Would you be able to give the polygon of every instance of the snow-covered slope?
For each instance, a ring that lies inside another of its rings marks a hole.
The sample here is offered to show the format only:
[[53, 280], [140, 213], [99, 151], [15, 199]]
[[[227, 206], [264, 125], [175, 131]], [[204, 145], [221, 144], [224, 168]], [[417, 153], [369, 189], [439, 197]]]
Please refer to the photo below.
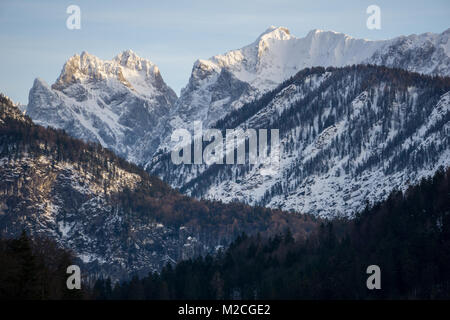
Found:
[[245, 104], [258, 98], [304, 68], [316, 66], [332, 66], [336, 67], [364, 63], [390, 66], [427, 74], [450, 75], [450, 52], [449, 29], [441, 34], [428, 33], [420, 35], [404, 36], [389, 40], [375, 41], [354, 38], [348, 35], [332, 31], [312, 30], [304, 38], [298, 38], [292, 35], [287, 28], [271, 26], [251, 44], [205, 60], [197, 60], [194, 64], [189, 82], [182, 91], [180, 97], [171, 112], [171, 119], [163, 134], [164, 143], [161, 145], [159, 153], [170, 150], [170, 133], [175, 129], [181, 127], [191, 129], [193, 121], [202, 121], [204, 127], [212, 127], [216, 121]]
[[397, 67], [416, 72], [431, 74], [450, 75], [449, 65], [450, 54], [449, 29], [440, 34], [427, 33], [418, 35], [403, 36], [389, 40], [375, 41], [354, 38], [348, 35], [332, 31], [312, 30], [304, 38], [298, 38], [290, 34], [289, 30], [283, 27], [277, 27], [271, 26], [257, 38], [255, 42], [240, 49], [212, 57], [208, 60], [199, 60], [194, 67], [204, 65], [217, 72], [223, 68], [231, 72], [236, 78], [249, 84], [260, 91], [270, 90], [302, 69], [315, 66], [332, 66], [337, 67], [354, 64], [367, 63]]
[[290, 34], [288, 28], [271, 26], [252, 43], [240, 49], [230, 51], [224, 54], [214, 56], [207, 60], [197, 60], [194, 65], [188, 85], [182, 90], [181, 95], [171, 113], [173, 127], [189, 126], [192, 121], [199, 120], [207, 127], [230, 112], [241, 107], [245, 103], [253, 100], [303, 69], [312, 66], [340, 66], [359, 63], [371, 56], [375, 51], [383, 46], [383, 41], [370, 41], [359, 39], [355, 39], [347, 35], [330, 31], [312, 30], [305, 38], [298, 38]]
[[350, 215], [363, 209], [367, 202], [374, 203], [385, 199], [393, 189], [404, 189], [425, 176], [431, 175], [441, 166], [450, 167], [450, 78], [434, 78], [391, 68], [371, 66], [358, 66], [354, 67], [304, 70], [259, 100], [253, 102], [232, 113], [216, 124], [223, 130], [228, 128], [279, 129], [282, 148], [279, 170], [270, 175], [262, 174], [260, 165], [173, 165], [168, 157], [162, 157], [151, 165], [150, 171], [189, 195], [228, 202], [237, 201], [325, 216]]
[[383, 45], [383, 41], [371, 41], [360, 39], [355, 39], [347, 35], [331, 31], [312, 30], [303, 39], [291, 35], [288, 29], [281, 27], [276, 28], [272, 26], [259, 36], [255, 42], [238, 50], [234, 50], [222, 55], [218, 55], [211, 58], [211, 62], [219, 67], [229, 69], [237, 78], [250, 84], [262, 92], [273, 88], [302, 69], [313, 66], [339, 66], [355, 64], [370, 56]]
[[402, 36], [389, 41], [385, 41], [382, 47], [377, 50], [371, 57], [362, 62], [400, 68], [406, 70], [425, 74], [450, 76], [450, 28], [440, 34], [426, 33], [418, 35]]
[[175, 93], [164, 82], [157, 66], [145, 59], [140, 58], [133, 51], [129, 50], [118, 55], [111, 61], [104, 61], [86, 52], [72, 57], [65, 64], [59, 77], [50, 88], [42, 79], [36, 79], [29, 95], [29, 102], [26, 112], [37, 124], [64, 129], [73, 136], [89, 141], [98, 142], [129, 160], [136, 162], [143, 158], [151, 156], [153, 150], [159, 145], [158, 128], [168, 115], [170, 109], [177, 98]]

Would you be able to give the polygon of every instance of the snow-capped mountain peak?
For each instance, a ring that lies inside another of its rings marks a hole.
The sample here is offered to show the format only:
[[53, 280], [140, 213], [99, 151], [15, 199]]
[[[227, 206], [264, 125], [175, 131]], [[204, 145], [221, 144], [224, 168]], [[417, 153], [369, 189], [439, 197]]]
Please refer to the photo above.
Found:
[[[111, 60], [102, 60], [86, 52], [73, 56], [68, 60], [55, 84], [50, 88], [43, 82], [35, 83], [30, 93], [28, 112], [38, 123], [58, 127], [74, 126], [69, 120], [81, 121], [79, 128], [70, 133], [78, 137], [98, 141], [137, 163], [146, 164], [158, 150], [167, 149], [171, 131], [178, 127], [189, 128], [192, 122], [199, 120], [208, 128], [231, 112], [260, 97], [305, 68], [316, 66], [330, 66], [339, 67], [362, 63], [389, 66], [426, 74], [450, 75], [450, 58], [449, 29], [440, 34], [429, 33], [420, 35], [404, 36], [389, 40], [375, 41], [354, 38], [343, 33], [313, 29], [303, 37], [295, 37], [287, 28], [271, 26], [248, 45], [207, 59], [199, 59], [194, 64], [188, 84], [182, 89], [180, 98], [165, 84], [157, 66], [150, 61], [142, 58], [131, 50], [125, 50]], [[111, 106], [111, 115], [107, 120], [92, 111], [97, 110], [104, 116], [104, 106]], [[151, 131], [155, 134], [149, 136], [150, 142], [144, 142], [141, 133]], [[151, 120], [142, 114], [142, 109], [152, 113]], [[126, 140], [119, 145], [114, 145], [120, 135]], [[106, 121], [108, 130], [99, 124], [99, 118]], [[140, 134], [125, 139], [130, 130]], [[61, 120], [56, 120], [54, 108], [60, 112]], [[134, 109], [139, 99], [139, 111]], [[141, 141], [134, 145], [139, 136]], [[66, 112], [73, 115], [62, 116]], [[73, 106], [65, 109], [60, 106]], [[74, 107], [74, 103], [83, 105]]]
[[160, 87], [162, 79], [158, 68], [155, 64], [148, 60], [140, 57], [131, 50], [126, 50], [119, 54], [112, 60], [102, 60], [95, 56], [84, 51], [79, 55], [77, 54], [71, 57], [65, 64], [60, 75], [51, 88], [58, 90], [63, 90], [74, 84], [84, 84], [101, 81], [107, 81], [113, 79], [131, 89], [139, 94], [146, 96], [151, 96], [154, 92], [154, 87]]
[[252, 43], [240, 49], [230, 51], [224, 54], [216, 55], [208, 60], [217, 66], [211, 68], [218, 72], [217, 68], [226, 68], [238, 79], [248, 83], [260, 92], [270, 90], [302, 69], [313, 66], [343, 66], [358, 63], [369, 57], [383, 45], [383, 41], [373, 41], [353, 38], [345, 34], [332, 31], [325, 31], [318, 29], [311, 30], [304, 38], [298, 38], [292, 35], [287, 28], [271, 26]]
[[56, 81], [53, 86], [54, 89], [63, 89], [75, 83], [79, 83], [83, 82], [87, 80], [101, 80], [106, 78], [108, 73], [112, 72], [106, 68], [110, 66], [106, 66], [100, 59], [84, 51], [80, 55], [76, 54], [67, 60], [63, 68], [60, 75]]
[[271, 26], [258, 37], [257, 42], [258, 42], [271, 39], [282, 40], [288, 40], [292, 38], [290, 31], [285, 27], [281, 27]]
[[[283, 59], [286, 58], [286, 54], [296, 39], [287, 28], [271, 26], [264, 32], [251, 44], [240, 49], [230, 51], [222, 55], [216, 55], [209, 60], [220, 68], [228, 68], [239, 80], [251, 83], [258, 89], [266, 89], [268, 80], [272, 85], [280, 82], [279, 78], [285, 78], [284, 70], [280, 69], [280, 65], [284, 63]], [[263, 75], [260, 75], [266, 71], [272, 73], [272, 79], [268, 79]], [[270, 63], [272, 68], [279, 70], [273, 73], [274, 70], [266, 70]]]
[[[62, 128], [74, 136], [90, 141], [95, 141], [113, 150], [120, 155], [136, 162], [141, 153], [145, 154], [154, 149], [159, 140], [155, 133], [158, 129], [159, 123], [163, 123], [177, 97], [173, 90], [165, 84], [157, 66], [150, 61], [139, 57], [131, 49], [121, 53], [111, 60], [103, 60], [86, 52], [72, 56], [65, 64], [56, 82], [50, 88], [42, 79], [36, 79], [30, 92], [27, 113], [37, 123], [58, 128]], [[149, 138], [140, 139], [148, 134]]]
[[123, 67], [133, 70], [140, 71], [145, 71], [146, 76], [150, 76], [152, 75], [159, 74], [159, 69], [155, 64], [148, 60], [140, 57], [134, 52], [130, 48], [117, 55], [113, 60]]

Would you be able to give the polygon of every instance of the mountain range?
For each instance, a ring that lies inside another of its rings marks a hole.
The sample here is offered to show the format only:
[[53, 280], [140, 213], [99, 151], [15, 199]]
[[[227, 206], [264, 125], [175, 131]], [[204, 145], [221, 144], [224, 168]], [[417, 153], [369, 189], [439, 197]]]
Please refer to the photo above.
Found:
[[[426, 33], [379, 41], [358, 39], [332, 31], [312, 30], [303, 38], [294, 37], [287, 28], [271, 26], [251, 44], [205, 60], [196, 60], [189, 81], [179, 98], [165, 83], [156, 65], [128, 50], [118, 55], [111, 61], [104, 61], [85, 52], [69, 59], [64, 66], [60, 76], [51, 87], [38, 78], [31, 89], [26, 113], [38, 124], [63, 129], [74, 137], [96, 142], [138, 165], [189, 195], [228, 202], [235, 201], [309, 213], [323, 216], [350, 215], [366, 204], [382, 200], [395, 188], [403, 189], [424, 175], [433, 173], [439, 165], [448, 165], [448, 88], [438, 80], [388, 71], [382, 68], [308, 69], [317, 66], [343, 67], [358, 64], [390, 67], [431, 76], [450, 76], [450, 28], [440, 34]], [[204, 128], [280, 128], [283, 150], [281, 167], [276, 176], [262, 177], [256, 168], [172, 165], [168, 158], [173, 145], [170, 139], [172, 131], [182, 128], [192, 131], [193, 121], [201, 121]], [[416, 165], [413, 174], [410, 169], [417, 153], [427, 154], [427, 159]], [[402, 166], [398, 165], [398, 153], [406, 154]], [[427, 150], [413, 151], [418, 146]], [[399, 84], [405, 78], [409, 84]], [[429, 148], [435, 152], [431, 158]]]
[[51, 238], [60, 246], [74, 253], [86, 276], [91, 278], [110, 277], [113, 281], [127, 278], [131, 275], [145, 276], [150, 272], [160, 271], [165, 264], [206, 254], [212, 254], [225, 247], [243, 232], [250, 234], [259, 232], [272, 235], [291, 227], [296, 238], [304, 238], [315, 230], [320, 220], [304, 215], [296, 215], [260, 207], [250, 207], [239, 203], [229, 204], [191, 199], [175, 191], [159, 179], [148, 175], [144, 170], [122, 159], [96, 142], [87, 143], [69, 136], [63, 131], [37, 125], [6, 97], [0, 94], [0, 237], [5, 238], [17, 237], [24, 231], [34, 236]]
[[[28, 106], [18, 106], [4, 96], [0, 96], [0, 234], [7, 237], [17, 236], [22, 230], [51, 237], [62, 247], [72, 249], [94, 278], [104, 275], [116, 280], [135, 274], [141, 275], [160, 270], [167, 263], [215, 252], [230, 243], [242, 232], [274, 234], [289, 227], [297, 239], [305, 238], [316, 230], [323, 218], [353, 217], [364, 209], [384, 200], [396, 189], [403, 190], [450, 164], [450, 28], [440, 34], [426, 33], [379, 41], [356, 39], [344, 34], [331, 31], [312, 30], [303, 38], [294, 37], [285, 27], [270, 27], [248, 46], [194, 63], [189, 81], [179, 96], [165, 83], [157, 66], [130, 50], [124, 51], [108, 62], [86, 52], [71, 57], [65, 64], [58, 78], [52, 86], [37, 78], [30, 89]], [[216, 128], [225, 133], [227, 129], [278, 129], [281, 145], [278, 168], [266, 175], [258, 164], [220, 165], [174, 165], [170, 156], [173, 145], [170, 133], [182, 127], [192, 132], [194, 121], [201, 121], [203, 128]]]
[[217, 199], [226, 202], [236, 201], [328, 217], [341, 216], [352, 216], [366, 207], [382, 201], [395, 189], [402, 190], [437, 171], [439, 167], [450, 167], [450, 77], [433, 77], [381, 66], [358, 65], [344, 68], [323, 67], [307, 68], [256, 100], [231, 113], [216, 123], [215, 127], [225, 132], [226, 128], [248, 129], [278, 128], [282, 149], [279, 164], [273, 174], [265, 174], [261, 165], [247, 163], [240, 165], [209, 165], [173, 164], [169, 153], [156, 158], [149, 170], [184, 193], [200, 198]]
[[104, 61], [86, 52], [72, 57], [65, 64], [59, 77], [50, 88], [42, 79], [36, 79], [29, 94], [29, 102], [25, 112], [38, 124], [64, 129], [71, 135], [85, 140], [98, 142], [114, 151], [119, 155], [137, 163], [141, 161], [140, 159], [151, 157], [155, 148], [159, 145], [158, 133], [177, 98], [173, 90], [166, 85], [161, 76], [158, 67], [148, 60], [140, 58], [133, 51], [129, 50], [117, 55], [112, 61]]
[[419, 35], [403, 36], [388, 40], [374, 41], [353, 38], [347, 35], [331, 31], [312, 30], [303, 38], [294, 37], [287, 28], [271, 26], [251, 44], [205, 60], [199, 59], [194, 64], [188, 84], [183, 88], [179, 97], [165, 84], [157, 66], [129, 50], [120, 54], [111, 61], [104, 61], [85, 52], [69, 59], [64, 66], [60, 76], [51, 87], [38, 78], [30, 91], [27, 113], [36, 123], [66, 130], [69, 134], [85, 140], [98, 142], [136, 164], [145, 166], [152, 162], [154, 155], [171, 149], [170, 134], [176, 128], [192, 128], [192, 121], [201, 121], [205, 127], [211, 127], [215, 122], [274, 88], [304, 68], [318, 66], [330, 66], [339, 67], [356, 64], [372, 64], [388, 66], [425, 74], [446, 76], [450, 75], [450, 28], [440, 34], [427, 33]]

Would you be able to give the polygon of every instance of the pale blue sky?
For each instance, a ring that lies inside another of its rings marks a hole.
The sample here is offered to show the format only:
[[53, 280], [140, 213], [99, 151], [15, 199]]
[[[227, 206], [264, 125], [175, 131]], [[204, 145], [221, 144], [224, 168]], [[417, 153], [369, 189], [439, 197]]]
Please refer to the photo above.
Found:
[[[450, 27], [450, 0], [407, 1], [361, 0], [357, 1], [289, 0], [234, 0], [176, 1], [172, 0], [144, 1], [127, 0], [123, 1], [62, 0], [46, 1], [0, 0], [0, 90], [18, 102], [27, 103], [29, 90], [35, 77], [41, 77], [51, 85], [56, 79], [65, 61], [74, 54], [87, 51], [104, 59], [110, 59], [125, 49], [131, 49], [141, 56], [147, 58], [158, 65], [165, 80], [177, 93], [187, 83], [193, 63], [197, 58], [205, 58], [250, 44], [270, 25], [285, 26], [297, 37], [302, 37], [315, 28], [343, 32], [355, 37], [374, 39], [385, 39], [404, 34], [431, 32], [441, 32]], [[67, 30], [66, 25], [66, 9], [71, 3], [81, 7], [81, 30]], [[371, 3], [381, 7], [381, 30], [370, 30], [366, 28], [366, 9]]]

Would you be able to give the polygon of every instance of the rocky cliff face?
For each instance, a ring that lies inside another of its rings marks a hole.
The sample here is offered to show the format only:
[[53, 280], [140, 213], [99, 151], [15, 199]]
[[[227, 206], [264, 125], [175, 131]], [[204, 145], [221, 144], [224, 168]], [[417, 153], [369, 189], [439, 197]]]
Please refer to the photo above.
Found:
[[158, 130], [177, 98], [175, 93], [164, 82], [157, 66], [147, 60], [140, 58], [133, 52], [129, 50], [120, 54], [111, 61], [103, 61], [94, 56], [84, 52], [80, 55], [76, 55], [68, 60], [56, 82], [50, 87], [40, 79], [36, 79], [29, 95], [29, 102], [26, 112], [36, 123], [63, 129], [73, 136], [88, 141], [98, 142], [122, 156], [138, 164], [142, 158], [150, 157], [153, 151], [159, 144]]

